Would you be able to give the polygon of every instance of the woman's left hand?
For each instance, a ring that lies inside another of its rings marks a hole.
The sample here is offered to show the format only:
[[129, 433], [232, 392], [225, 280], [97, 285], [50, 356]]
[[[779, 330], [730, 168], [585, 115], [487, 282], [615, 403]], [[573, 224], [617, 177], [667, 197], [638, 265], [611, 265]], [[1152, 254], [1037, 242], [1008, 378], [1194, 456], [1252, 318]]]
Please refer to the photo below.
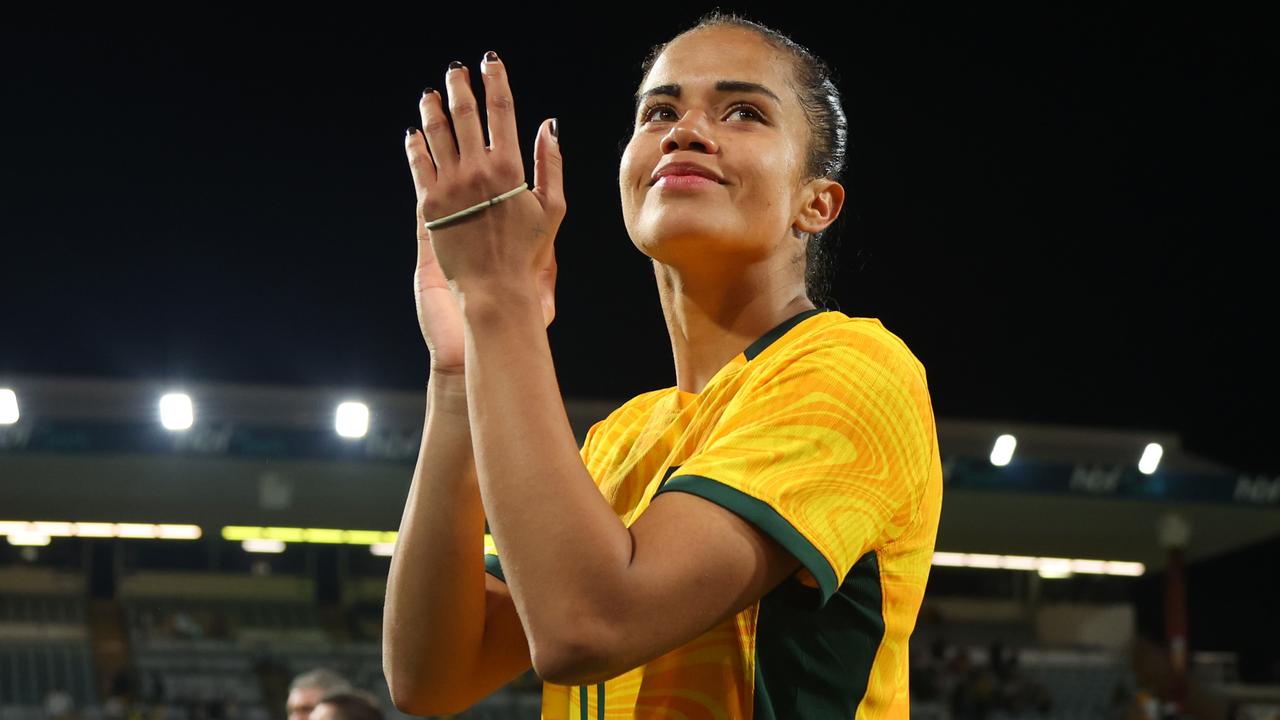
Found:
[[[427, 232], [442, 272], [456, 294], [530, 292], [538, 294], [548, 325], [554, 315], [554, 289], [556, 270], [553, 242], [566, 212], [563, 190], [562, 159], [553, 130], [554, 119], [541, 123], [534, 145], [534, 186], [487, 208]], [[434, 92], [422, 103], [425, 137], [433, 162], [425, 174], [425, 192], [421, 194], [422, 217], [436, 220], [519, 187], [525, 180], [523, 161], [518, 141], [513, 99], [504, 63], [488, 54], [481, 67], [485, 91], [490, 145], [485, 147], [478, 103], [471, 89], [469, 67], [449, 67], [445, 79], [452, 125], [444, 113], [439, 94]]]

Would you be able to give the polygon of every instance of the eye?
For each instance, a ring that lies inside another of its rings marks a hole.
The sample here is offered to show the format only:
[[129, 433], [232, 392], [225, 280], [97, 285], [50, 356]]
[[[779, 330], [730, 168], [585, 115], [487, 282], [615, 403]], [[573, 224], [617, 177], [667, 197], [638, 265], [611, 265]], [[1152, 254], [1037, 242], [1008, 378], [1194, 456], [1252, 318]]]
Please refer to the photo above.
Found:
[[[675, 112], [671, 105], [664, 103], [658, 103], [644, 108], [640, 116], [640, 123], [649, 122], [656, 111], [663, 110], [670, 111], [674, 116]], [[746, 112], [757, 121], [764, 122], [764, 116], [758, 109], [751, 105], [746, 103], [740, 103], [730, 108], [730, 113]]]
[[763, 116], [754, 106], [743, 103], [734, 106], [731, 110], [731, 113], [747, 112], [757, 120], [761, 121], [765, 120]]
[[664, 109], [672, 111], [674, 115], [674, 110], [670, 105], [660, 103], [644, 107], [640, 117], [640, 122], [646, 122], [650, 120], [651, 116], [654, 111]]

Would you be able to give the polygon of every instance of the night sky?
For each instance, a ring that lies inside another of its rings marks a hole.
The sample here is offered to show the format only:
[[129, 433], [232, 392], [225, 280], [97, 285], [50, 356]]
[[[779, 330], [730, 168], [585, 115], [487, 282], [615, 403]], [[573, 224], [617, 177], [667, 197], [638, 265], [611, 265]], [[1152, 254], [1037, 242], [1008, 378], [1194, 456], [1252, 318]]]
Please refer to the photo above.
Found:
[[[15, 373], [424, 389], [429, 365], [413, 305], [414, 193], [402, 143], [424, 85], [440, 87], [449, 60], [467, 62], [480, 93], [479, 61], [486, 50], [497, 50], [510, 70], [530, 184], [533, 134], [544, 117], [559, 117], [569, 211], [557, 237], [557, 317], [549, 332], [561, 388], [570, 397], [617, 399], [674, 384], [674, 369], [650, 263], [625, 235], [617, 186], [618, 147], [631, 131], [632, 99], [646, 52], [713, 6], [682, 3], [629, 6], [621, 18], [588, 17], [529, 6], [516, 16], [492, 10], [445, 18], [432, 9], [371, 19], [309, 17], [273, 23], [206, 16], [185, 24], [8, 24], [0, 29], [0, 294], [0, 380]], [[1275, 332], [1276, 272], [1267, 252], [1276, 240], [1276, 99], [1272, 59], [1263, 57], [1262, 21], [1212, 6], [1178, 16], [1167, 6], [1067, 10], [1040, 8], [901, 13], [879, 4], [857, 6], [850, 20], [833, 22], [818, 5], [791, 12], [725, 5], [787, 32], [836, 67], [853, 139], [835, 295], [845, 314], [880, 318], [925, 364], [938, 417], [1024, 420], [1178, 432], [1188, 450], [1245, 471], [1280, 474], [1274, 416], [1278, 396], [1268, 338]]]

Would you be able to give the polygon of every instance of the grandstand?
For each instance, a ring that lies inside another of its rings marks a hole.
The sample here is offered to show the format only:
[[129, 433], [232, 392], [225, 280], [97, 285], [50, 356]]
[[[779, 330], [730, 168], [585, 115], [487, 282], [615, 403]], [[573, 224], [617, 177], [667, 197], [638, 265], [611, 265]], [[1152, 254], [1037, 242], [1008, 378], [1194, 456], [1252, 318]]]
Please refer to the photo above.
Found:
[[[416, 459], [425, 407], [425, 393], [250, 385], [142, 382], [21, 375], [0, 379], [17, 400], [20, 417], [0, 427], [0, 607], [0, 720], [46, 718], [48, 707], [71, 704], [80, 718], [107, 717], [122, 705], [151, 709], [176, 720], [281, 718], [290, 677], [316, 666], [330, 667], [381, 697], [388, 717], [402, 716], [391, 704], [381, 672], [381, 611], [390, 549]], [[911, 648], [914, 718], [1119, 718], [1136, 704], [1168, 692], [1173, 680], [1163, 623], [1164, 579], [1184, 563], [1195, 568], [1276, 539], [1280, 528], [1280, 493], [1270, 492], [1271, 479], [1248, 477], [1182, 451], [1177, 437], [1160, 433], [939, 418], [946, 484], [935, 566]], [[1199, 647], [1191, 610], [1190, 697], [1204, 708], [1226, 708], [1241, 697], [1265, 707], [1268, 689], [1241, 681], [1233, 647]], [[536, 718], [540, 681], [531, 671], [463, 715], [476, 718]], [[570, 400], [566, 405], [578, 440], [617, 403]], [[179, 392], [190, 399], [187, 428], [169, 429], [158, 399]], [[354, 426], [336, 408], [349, 401], [364, 404]], [[1157, 468], [1138, 465], [1152, 443], [1162, 449]], [[1017, 439], [1007, 458], [992, 454], [1004, 434]]]

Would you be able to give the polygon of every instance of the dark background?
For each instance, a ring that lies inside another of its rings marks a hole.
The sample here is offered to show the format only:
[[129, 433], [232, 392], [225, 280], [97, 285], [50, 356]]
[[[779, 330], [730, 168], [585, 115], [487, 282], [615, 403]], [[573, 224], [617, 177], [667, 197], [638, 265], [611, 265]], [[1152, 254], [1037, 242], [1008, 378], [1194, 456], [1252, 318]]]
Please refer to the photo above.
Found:
[[[712, 5], [618, 5], [615, 19], [531, 5], [516, 13], [491, 4], [443, 17], [436, 7], [372, 19], [308, 14], [276, 20], [205, 14], [180, 22], [70, 17], [0, 28], [0, 249], [0, 373], [424, 388], [428, 363], [413, 306], [414, 194], [402, 143], [424, 85], [441, 86], [450, 59], [468, 63], [479, 91], [478, 64], [485, 50], [497, 50], [510, 69], [531, 183], [533, 132], [544, 117], [559, 117], [569, 211], [556, 242], [560, 266], [556, 322], [549, 329], [561, 388], [570, 397], [622, 399], [675, 382], [671, 355], [649, 261], [631, 246], [623, 225], [617, 186], [618, 143], [630, 133], [632, 100], [646, 53]], [[880, 318], [926, 365], [939, 417], [1011, 419], [1179, 432], [1187, 449], [1247, 472], [1280, 473], [1272, 413], [1278, 396], [1267, 339], [1274, 332], [1276, 96], [1260, 20], [1214, 5], [1187, 12], [1120, 4], [1086, 11], [1036, 7], [908, 12], [865, 3], [837, 22], [833, 6], [785, 10], [730, 6], [790, 34], [837, 68], [853, 141], [835, 295], [845, 314]]]

